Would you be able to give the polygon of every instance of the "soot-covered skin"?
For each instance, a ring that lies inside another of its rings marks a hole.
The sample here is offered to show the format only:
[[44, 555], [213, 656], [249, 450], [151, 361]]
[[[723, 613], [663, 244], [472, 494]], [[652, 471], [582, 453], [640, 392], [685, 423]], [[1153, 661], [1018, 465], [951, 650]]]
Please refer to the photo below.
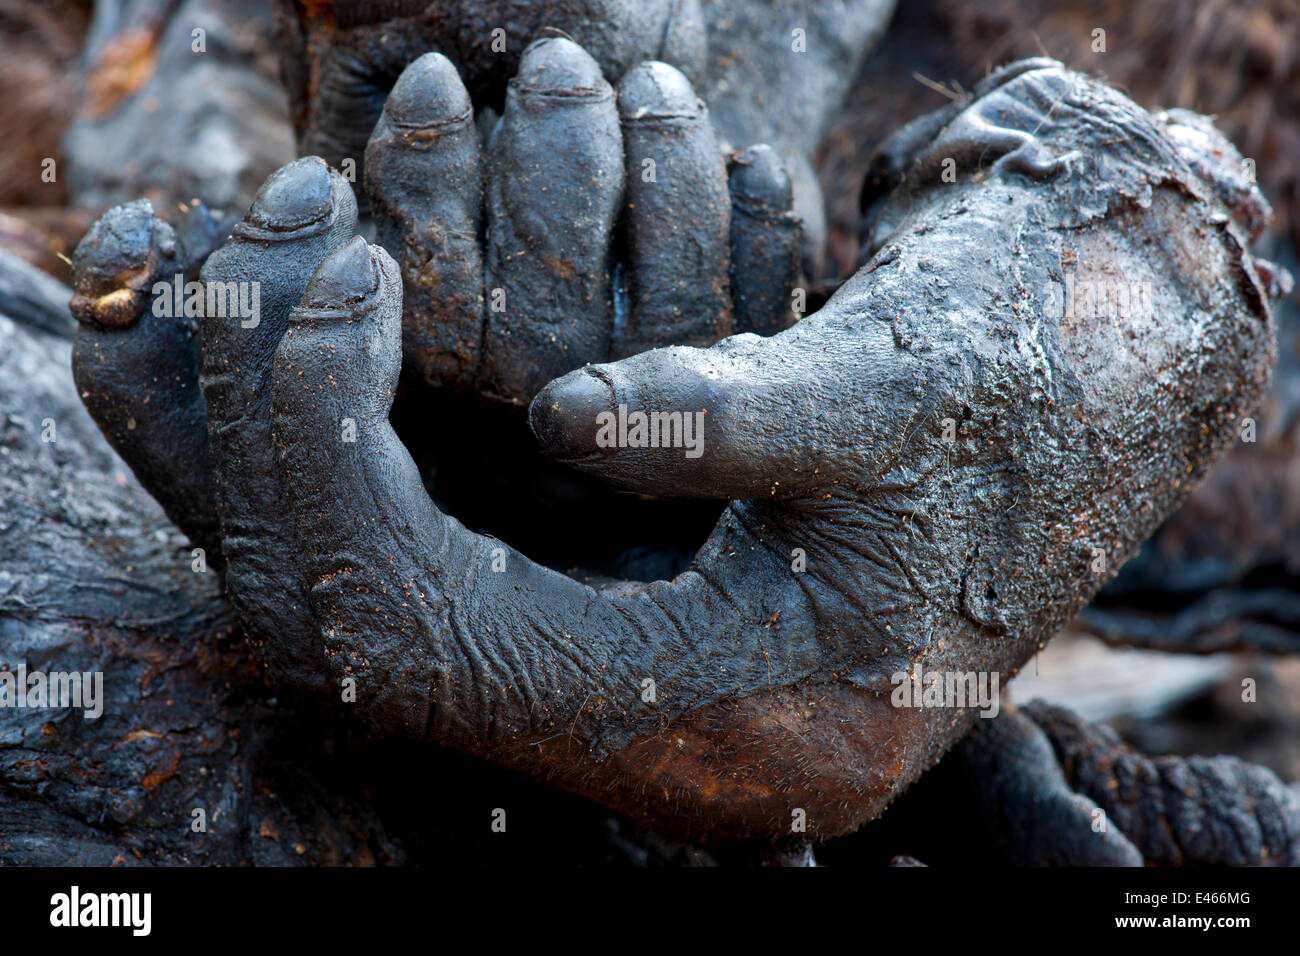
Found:
[[883, 34], [894, 12], [895, 0], [822, 0], [813, 4], [800, 0], [701, 0], [708, 49], [700, 87], [711, 107], [715, 125], [726, 143], [735, 149], [762, 142], [776, 149], [793, 178], [794, 210], [804, 224], [803, 267], [809, 276], [821, 276], [827, 230], [826, 210], [812, 157], [851, 86], [861, 64]]
[[612, 82], [641, 60], [670, 62], [694, 79], [703, 67], [703, 25], [697, 0], [454, 0], [450, 2], [403, 0], [375, 3], [352, 0], [306, 5], [287, 0], [279, 8], [284, 72], [302, 153], [318, 154], [334, 165], [360, 157], [392, 86], [408, 64], [429, 51], [441, 53], [455, 65], [476, 105], [501, 106], [508, 79], [517, 74], [524, 49], [545, 34], [566, 37], [585, 48]]
[[499, 109], [507, 94], [504, 81], [517, 72], [523, 50], [540, 35], [565, 36], [587, 48], [611, 84], [642, 60], [670, 63], [692, 81], [713, 110], [712, 120], [729, 152], [765, 142], [777, 151], [792, 177], [795, 209], [805, 226], [801, 241], [804, 269], [819, 278], [827, 226], [822, 196], [811, 158], [854, 77], [859, 64], [883, 32], [894, 10], [893, 0], [839, 0], [815, 3], [793, 0], [486, 0], [299, 3], [282, 0], [280, 11], [283, 70], [292, 103], [300, 153], [320, 155], [333, 165], [360, 155], [391, 87], [408, 64], [427, 51], [441, 52], [458, 68], [475, 106]]
[[[203, 342], [200, 378], [207, 407], [207, 427], [226, 564], [226, 588], [252, 645], [274, 673], [294, 684], [317, 684], [321, 641], [307, 617], [306, 585], [297, 558], [291, 517], [284, 510], [287, 480], [275, 460], [270, 417], [270, 360], [310, 277], [301, 265], [343, 246], [356, 231], [356, 204], [349, 184], [317, 158], [305, 158], [282, 167], [266, 181], [245, 218], [235, 226], [229, 242], [206, 259], [201, 279], [209, 290], [219, 285], [237, 294], [257, 288], [258, 313], [247, 318], [229, 307], [220, 315], [206, 309], [199, 325]], [[268, 512], [265, 503], [280, 501], [282, 506]]]
[[1119, 830], [1138, 848], [1147, 864], [1165, 866], [1300, 866], [1300, 786], [1283, 782], [1271, 769], [1245, 762], [1234, 756], [1147, 756], [1124, 744], [1110, 726], [1086, 724], [1079, 716], [1037, 700], [1024, 709], [1021, 720], [1032, 721], [1050, 743], [1050, 759], [1060, 767], [1057, 772], [1084, 801], [1097, 801], [1113, 828]]
[[[732, 286], [745, 325], [772, 331], [790, 324], [789, 294], [797, 276], [799, 234], [788, 177], [779, 161], [735, 157], [730, 190], [727, 167], [704, 108], [686, 76], [663, 62], [647, 61], [628, 69], [614, 91], [594, 57], [569, 39], [540, 38], [526, 50], [507, 94], [503, 114], [486, 147], [479, 142], [471, 99], [453, 62], [439, 53], [425, 54], [405, 69], [392, 90], [366, 150], [366, 181], [377, 220], [377, 239], [401, 265], [405, 362], [420, 381], [523, 406], [550, 380], [572, 369], [666, 344], [708, 345], [733, 331]], [[748, 153], [771, 157], [771, 150], [759, 145]]]
[[[231, 228], [212, 218], [201, 204], [186, 210], [176, 230], [155, 216], [147, 199], [115, 207], [99, 219], [75, 251], [73, 313], [79, 321], [73, 349], [73, 371], [83, 403], [113, 446], [181, 530], [206, 552], [205, 561], [223, 573], [228, 593], [253, 649], [277, 678], [297, 686], [325, 689], [320, 669], [321, 641], [307, 619], [305, 585], [295, 559], [288, 515], [268, 516], [257, 503], [285, 496], [270, 437], [268, 377], [271, 356], [311, 274], [294, 263], [318, 259], [350, 239], [357, 227], [356, 203], [349, 185], [316, 157], [284, 165], [263, 184], [246, 218]], [[217, 330], [229, 323], [236, 334]]]
[[[741, 312], [755, 327], [782, 328], [793, 318], [787, 300], [797, 270], [799, 228], [790, 208], [789, 181], [779, 161], [734, 163], [746, 211], [740, 235], [732, 236], [726, 164], [688, 80], [667, 64], [647, 61], [627, 72], [617, 101], [589, 54], [569, 40], [554, 38], [534, 42], [524, 59], [492, 149], [484, 153], [459, 74], [444, 56], [430, 53], [409, 66], [395, 87], [366, 152], [379, 238], [402, 261], [404, 353], [411, 380], [522, 406], [549, 380], [589, 361], [602, 361], [637, 347], [678, 342], [710, 343], [732, 327], [728, 276], [750, 291]], [[229, 243], [203, 262], [227, 231], [198, 208], [184, 218], [181, 243], [143, 200], [112, 209], [95, 226], [77, 250], [75, 312], [84, 319], [75, 354], [85, 404], [149, 490], [218, 568], [224, 535], [229, 591], [257, 654], [279, 680], [321, 689], [321, 643], [307, 620], [305, 591], [287, 534], [287, 511], [263, 523], [250, 501], [287, 495], [272, 458], [266, 386], [271, 354], [318, 261], [358, 229], [355, 197], [343, 178], [317, 158], [304, 158], [273, 173]], [[195, 279], [203, 264], [205, 306], [174, 319], [153, 317], [154, 282]], [[761, 251], [729, 268], [730, 249], [744, 239]], [[615, 309], [611, 278], [617, 271], [625, 288]], [[623, 188], [625, 162], [639, 184], [626, 195]], [[204, 315], [201, 389], [198, 314]], [[652, 160], [654, 173], [641, 181], [644, 159]], [[255, 317], [235, 312], [255, 304]]]
[[116, 207], [99, 219], [76, 249], [73, 261], [75, 287], [70, 309], [79, 323], [72, 355], [73, 374], [83, 403], [111, 443], [175, 524], [217, 565], [220, 553], [220, 535], [206, 429], [206, 405], [198, 382], [199, 331], [196, 319], [175, 308], [155, 309], [155, 283], [173, 283], [197, 280], [199, 266], [226, 233], [200, 202], [183, 210], [176, 229], [156, 217], [148, 199]]
[[786, 300], [787, 291], [796, 287], [800, 270], [798, 259], [790, 254], [800, 241], [800, 221], [793, 212], [793, 190], [778, 154], [770, 146], [759, 144], [733, 154], [729, 186], [732, 203], [731, 245], [731, 273], [735, 331], [767, 335], [774, 334], [789, 325], [790, 304]]
[[[534, 432], [550, 454], [642, 494], [734, 498], [688, 572], [671, 581], [590, 588], [466, 530], [432, 505], [386, 417], [398, 373], [399, 273], [388, 255], [357, 240], [323, 262], [276, 355], [273, 410], [315, 614], [337, 676], [357, 679], [362, 709], [377, 729], [424, 735], [551, 778], [664, 827], [716, 834], [783, 833], [799, 808], [816, 835], [839, 833], [872, 816], [970, 726], [971, 711], [890, 706], [891, 674], [916, 668], [1011, 673], [1087, 600], [1204, 472], [1264, 388], [1273, 352], [1269, 310], [1241, 229], [1148, 113], [1098, 83], [1053, 64], [1032, 63], [998, 73], [922, 147], [877, 220], [877, 254], [819, 313], [769, 339], [740, 334], [706, 350], [672, 347], [577, 371], [548, 385], [530, 407]], [[704, 416], [704, 449], [601, 447], [598, 416], [620, 408]], [[1082, 281], [1143, 282], [1152, 308], [1122, 321], [1052, 307], [1069, 271]], [[357, 440], [322, 455], [321, 442], [346, 417], [357, 422]], [[941, 176], [947, 157], [956, 159], [956, 182]], [[323, 501], [349, 501], [342, 513], [320, 507]]]
[[[277, 311], [311, 274], [293, 312], [250, 340], [235, 323], [203, 324], [204, 347], [224, 362], [225, 391], [205, 385], [210, 430], [275, 445], [216, 460], [217, 480], [239, 486], [245, 539], [268, 542], [289, 556], [229, 585], [250, 588], [275, 621], [278, 653], [300, 654], [297, 635], [318, 634], [332, 681], [355, 680], [358, 713], [376, 734], [411, 734], [467, 751], [590, 796], [660, 830], [706, 839], [787, 835], [797, 814], [816, 838], [842, 833], [873, 817], [970, 727], [974, 710], [891, 705], [892, 674], [914, 670], [1011, 673], [1089, 598], [1199, 479], [1258, 400], [1273, 356], [1271, 317], [1244, 231], [1151, 115], [1103, 85], [1044, 60], [1001, 70], [921, 136], [911, 127], [886, 152], [898, 158], [898, 183], [875, 214], [874, 256], [818, 313], [769, 339], [742, 333], [707, 349], [674, 346], [575, 371], [548, 385], [531, 403], [532, 430], [549, 454], [626, 489], [652, 495], [732, 499], [689, 571], [670, 581], [585, 586], [461, 525], [430, 502], [413, 461], [387, 422], [401, 366], [403, 272], [392, 256], [344, 229], [342, 183], [335, 182], [328, 240], [290, 233], [279, 262], [251, 246], [218, 252], [277, 289]], [[673, 447], [609, 446], [600, 416], [621, 408], [705, 422]], [[1143, 283], [1151, 307], [1119, 318], [1062, 306], [1063, 290], [1091, 282]], [[1238, 161], [1221, 150], [1207, 169]], [[303, 195], [323, 194], [320, 171]], [[322, 167], [300, 160], [295, 176]]]
[[1079, 716], [1036, 700], [1021, 710], [1005, 709], [993, 720], [982, 720], [954, 752], [977, 811], [997, 845], [1014, 865], [1053, 866], [1293, 866], [1300, 862], [1300, 786], [1284, 783], [1272, 770], [1229, 756], [1147, 756], [1124, 744], [1110, 727], [1086, 724]]
[[980, 813], [999, 847], [1005, 848], [1010, 863], [1019, 866], [1141, 866], [1144, 861], [1140, 850], [1115, 826], [1098, 826], [1102, 812], [1095, 802], [1071, 789], [1053, 751], [1051, 741], [1031, 719], [1016, 710], [1006, 709], [993, 720], [981, 721], [953, 752], [968, 774]]

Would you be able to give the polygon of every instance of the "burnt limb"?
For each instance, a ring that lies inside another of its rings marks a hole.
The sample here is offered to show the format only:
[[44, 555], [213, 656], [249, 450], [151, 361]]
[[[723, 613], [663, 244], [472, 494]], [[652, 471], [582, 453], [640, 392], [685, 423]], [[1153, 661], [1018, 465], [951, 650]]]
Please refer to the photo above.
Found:
[[[1150, 0], [1125, 17], [1126, 44], [1103, 53], [1091, 48], [1090, 32], [1105, 14], [1102, 0], [1064, 7], [1039, 0], [988, 0], [975, 4], [946, 0], [927, 0], [899, 6], [886, 41], [865, 64], [819, 155], [819, 170], [830, 204], [832, 250], [844, 273], [856, 262], [860, 210], [851, 201], [865, 171], [874, 190], [867, 155], [899, 120], [956, 97], [986, 75], [992, 62], [1049, 52], [1086, 71], [1100, 71], [1142, 105], [1192, 107], [1207, 113], [1250, 161], [1264, 193], [1276, 204], [1277, 216], [1267, 254], [1296, 272], [1294, 245], [1300, 234], [1299, 152], [1296, 102], [1300, 59], [1295, 55], [1297, 20], [1278, 0], [1257, 0], [1220, 9], [1208, 4], [1179, 5], [1178, 0]], [[1242, 419], [1232, 449], [1085, 613], [1089, 625], [1113, 643], [1195, 653], [1234, 648], [1287, 652], [1296, 645], [1290, 592], [1300, 560], [1300, 502], [1296, 482], [1300, 297], [1293, 291], [1276, 310], [1279, 361], [1273, 385], [1257, 414]], [[1246, 209], [1247, 226], [1261, 222]], [[1239, 621], [1224, 618], [1238, 610], [1245, 616]], [[1175, 8], [1195, 16], [1171, 16]], [[971, 45], [972, 34], [987, 41]]]
[[1096, 803], [1074, 792], [1067, 783], [1046, 735], [1028, 718], [1008, 708], [991, 720], [980, 720], [952, 756], [966, 768], [972, 792], [982, 811], [987, 827], [1013, 866], [1142, 866], [1143, 856], [1116, 826], [1107, 826]]
[[541, 36], [564, 36], [585, 47], [612, 85], [639, 62], [656, 59], [679, 69], [715, 109], [712, 121], [731, 150], [768, 142], [792, 170], [795, 210], [806, 226], [800, 237], [810, 276], [819, 277], [826, 227], [822, 196], [810, 157], [850, 85], [857, 65], [883, 33], [894, 7], [892, 0], [847, 0], [831, 5], [743, 0], [585, 0], [581, 3], [463, 0], [438, 3], [422, 0], [372, 4], [350, 1], [306, 4], [283, 0], [279, 4], [280, 50], [300, 152], [319, 154], [333, 164], [360, 155], [394, 82], [411, 62], [426, 52], [440, 52], [457, 66], [476, 107], [500, 110], [506, 95], [506, 79], [518, 69], [524, 49]]
[[75, 250], [71, 309], [79, 324], [73, 346], [72, 371], [82, 402], [109, 441], [172, 520], [204, 554], [194, 556], [219, 567], [221, 546], [212, 471], [208, 452], [206, 407], [199, 383], [199, 342], [194, 297], [203, 298], [203, 287], [193, 281], [217, 231], [201, 202], [190, 208], [178, 231], [156, 217], [147, 199], [114, 208], [100, 218]]
[[[346, 714], [265, 685], [262, 670], [252, 662], [213, 572], [195, 573], [187, 545], [105, 442], [80, 403], [69, 373], [71, 344], [0, 317], [0, 669], [103, 673], [103, 714], [94, 720], [79, 709], [0, 708], [0, 865], [395, 865], [456, 859], [480, 866], [543, 858], [570, 863], [643, 865], [700, 862], [697, 854], [614, 822], [602, 807], [425, 745], [362, 739]], [[489, 830], [491, 808], [503, 805], [511, 812], [511, 841]], [[45, 419], [55, 422], [54, 441], [42, 441]], [[204, 811], [205, 832], [195, 831], [195, 809]]]
[[650, 62], [633, 67], [619, 83], [617, 95], [626, 167], [625, 224], [630, 307], [624, 332], [614, 338], [612, 353], [620, 358], [667, 343], [705, 347], [732, 333], [731, 293], [728, 282], [730, 209], [725, 164], [705, 109], [684, 74], [665, 64]]
[[[529, 410], [534, 434], [552, 456], [631, 492], [732, 501], [688, 572], [668, 581], [589, 587], [468, 530], [435, 507], [387, 418], [400, 368], [401, 278], [391, 256], [359, 238], [322, 259], [275, 353], [271, 409], [311, 606], [335, 679], [354, 678], [370, 731], [434, 739], [592, 796], [653, 825], [723, 839], [786, 834], [792, 814], [807, 813], [809, 835], [832, 836], [873, 817], [970, 727], [970, 712], [892, 707], [886, 690], [891, 674], [911, 667], [1012, 672], [1078, 609], [1209, 468], [1266, 385], [1273, 347], [1269, 305], [1243, 224], [1221, 205], [1214, 180], [1241, 161], [1225, 143], [1207, 167], [1185, 160], [1166, 123], [1094, 80], [1041, 60], [994, 73], [930, 139], [911, 144], [912, 166], [874, 219], [873, 258], [821, 311], [775, 336], [736, 335], [709, 349], [666, 347], [572, 373], [545, 386]], [[1149, 284], [1153, 306], [1134, 335], [1087, 310], [1052, 311], [1069, 269]], [[629, 409], [695, 410], [708, 421], [708, 453], [693, 456], [680, 442], [603, 442], [593, 426]], [[283, 498], [249, 496], [249, 526], [283, 515]], [[355, 421], [355, 442], [334, 439], [341, 420]], [[640, 693], [648, 677], [658, 689], [653, 708]], [[944, 439], [945, 420], [964, 423], [960, 435]]]
[[777, 151], [788, 168], [793, 187], [794, 210], [802, 222], [802, 260], [805, 273], [813, 280], [822, 278], [827, 227], [823, 197], [810, 157], [829, 129], [834, 112], [849, 90], [856, 70], [884, 32], [895, 9], [893, 0], [846, 0], [832, 4], [808, 4], [746, 0], [713, 0], [703, 5], [708, 57], [700, 90], [709, 103], [713, 123], [731, 150], [766, 142]]
[[[543, 858], [571, 863], [648, 865], [697, 861], [686, 850], [634, 832], [616, 843], [609, 814], [600, 807], [425, 745], [362, 739], [346, 714], [265, 685], [212, 573], [195, 573], [188, 547], [106, 443], [78, 400], [69, 372], [70, 343], [32, 330], [0, 315], [0, 670], [102, 672], [104, 713], [95, 720], [79, 709], [0, 708], [0, 865], [395, 865], [456, 859], [480, 866]], [[491, 808], [502, 805], [511, 813], [512, 840], [505, 842], [489, 828]], [[45, 419], [55, 422], [54, 441], [42, 441]], [[195, 831], [195, 809], [204, 811], [205, 832]]]
[[524, 49], [541, 36], [567, 37], [588, 50], [612, 84], [634, 64], [647, 59], [665, 60], [695, 77], [702, 65], [702, 22], [696, 0], [585, 0], [579, 3], [512, 0], [436, 2], [417, 0], [375, 5], [352, 0], [310, 5], [281, 0], [278, 13], [283, 69], [300, 152], [318, 154], [333, 164], [361, 156], [390, 89], [408, 65], [427, 52], [441, 53], [456, 65], [476, 106], [501, 107], [506, 94], [506, 80], [518, 70]]
[[[1272, 387], [1257, 415], [1242, 419], [1232, 448], [1180, 510], [1170, 517], [1085, 612], [1084, 623], [1107, 642], [1184, 653], [1209, 653], [1225, 649], [1279, 654], [1300, 652], [1300, 605], [1295, 586], [1295, 569], [1300, 566], [1300, 492], [1294, 480], [1300, 437], [1300, 300], [1293, 291], [1277, 308], [1279, 362]], [[1283, 255], [1282, 263], [1295, 270], [1295, 257]]]
[[502, 119], [489, 149], [489, 180], [486, 199], [488, 224], [485, 282], [502, 306], [491, 308], [486, 321], [483, 359], [488, 391], [501, 398], [525, 405], [555, 375], [608, 357], [611, 333], [608, 317], [613, 296], [610, 243], [617, 214], [624, 201], [623, 139], [613, 90], [594, 59], [580, 47], [562, 38], [545, 38], [530, 45], [511, 84]]
[[1244, 762], [1233, 756], [1198, 757], [1146, 756], [1125, 745], [1114, 731], [1103, 725], [1088, 725], [1069, 712], [1036, 700], [1020, 711], [1046, 734], [1070, 788], [1096, 802], [1114, 825], [1138, 847], [1149, 864], [1166, 865], [1300, 865], [1300, 787], [1284, 783], [1271, 770]]
[[1157, 608], [1127, 607], [1104, 604], [1087, 607], [1079, 618], [1084, 627], [1110, 645], [1137, 647], [1174, 653], [1208, 654], [1226, 652], [1251, 652], [1281, 655], [1300, 653], [1300, 593], [1282, 588], [1216, 590], [1198, 597], [1171, 613], [1162, 613]]
[[[481, 144], [492, 117], [482, 112], [476, 125], [472, 100], [451, 59], [429, 52], [405, 68], [389, 95], [366, 150], [366, 187], [376, 219], [376, 238], [402, 270], [404, 382], [429, 387], [415, 397], [432, 402], [438, 389], [522, 408], [550, 380], [580, 366], [667, 345], [706, 346], [733, 331], [730, 250], [741, 249], [739, 272], [752, 325], [769, 329], [786, 326], [799, 241], [788, 178], [774, 150], [760, 146], [741, 157], [729, 192], [725, 159], [701, 101], [684, 73], [662, 62], [646, 61], [629, 69], [615, 91], [591, 53], [564, 37], [544, 37], [529, 45], [510, 84], [500, 120]], [[732, 205], [746, 215], [736, 231], [731, 230]]]
[[796, 317], [792, 307], [791, 292], [797, 285], [800, 272], [800, 224], [792, 209], [793, 196], [790, 180], [774, 150], [761, 144], [733, 154], [729, 185], [732, 208], [730, 247], [731, 282], [734, 301], [736, 331], [767, 335], [774, 334], [789, 326]]
[[[304, 167], [269, 185], [210, 278], [256, 281], [264, 269], [277, 305], [263, 334], [242, 337], [232, 323], [205, 323], [212, 420], [231, 442], [221, 482], [244, 496], [222, 518], [246, 532], [247, 559], [271, 559], [231, 585], [249, 630], [310, 676], [313, 625], [327, 636], [332, 678], [360, 677], [370, 729], [443, 741], [640, 813], [658, 824], [709, 829], [712, 837], [771, 836], [807, 809], [814, 835], [841, 833], [877, 812], [966, 729], [969, 715], [892, 709], [879, 691], [893, 668], [915, 663], [1012, 670], [1097, 588], [1096, 550], [1122, 561], [1225, 445], [1226, 424], [1258, 395], [1270, 351], [1267, 291], [1206, 169], [1181, 160], [1157, 121], [1105, 88], [1049, 63], [986, 85], [914, 153], [915, 162], [876, 221], [876, 257], [820, 314], [769, 340], [740, 335], [712, 350], [669, 348], [553, 382], [533, 407], [536, 434], [556, 456], [643, 494], [735, 497], [693, 568], [675, 581], [587, 588], [473, 535], [434, 509], [386, 419], [400, 364], [401, 278], [389, 256], [348, 235], [343, 192]], [[1026, 289], [1080, 259], [1105, 271], [1135, 271], [1156, 286], [1167, 321], [1126, 338], [1088, 314], [1057, 322]], [[710, 416], [708, 459], [645, 443], [590, 448], [592, 416], [628, 407], [704, 408]], [[646, 673], [657, 676], [662, 703], [651, 711], [639, 693]], [[965, 424], [957, 449], [937, 434], [946, 416]], [[952, 155], [961, 162], [955, 189], [932, 175]], [[813, 560], [807, 578], [786, 557], [806, 547]], [[257, 608], [289, 611], [275, 634]], [[344, 421], [358, 427], [351, 442], [336, 431]], [[265, 455], [268, 434], [285, 456]]]
[[483, 265], [479, 242], [483, 216], [482, 151], [469, 98], [452, 64], [440, 54], [427, 53], [403, 72], [387, 101], [366, 149], [366, 183], [377, 218], [377, 239], [401, 264], [404, 283], [403, 345], [405, 362], [429, 385], [471, 385], [478, 371], [483, 334]]
[[[329, 170], [319, 158], [307, 157], [286, 165], [266, 181], [244, 220], [236, 225], [230, 242], [207, 258], [201, 273], [205, 287], [233, 289], [237, 298], [255, 308], [204, 312], [199, 322], [202, 339], [200, 381], [207, 408], [207, 430], [226, 565], [226, 587], [255, 652], [281, 681], [324, 689], [319, 679], [320, 639], [307, 614], [305, 594], [290, 539], [289, 515], [261, 513], [254, 502], [285, 498], [285, 481], [275, 464], [275, 445], [269, 414], [269, 374], [274, 348], [310, 277], [310, 264], [346, 241], [356, 228], [356, 204], [352, 191], [338, 172]], [[267, 272], [279, 275], [276, 283], [261, 282]]]
[[[6, 863], [118, 865], [141, 863], [324, 863], [383, 858], [383, 827], [358, 794], [331, 793], [308, 770], [293, 791], [276, 794], [262, 756], [294, 718], [281, 715], [246, 655], [214, 572], [196, 573], [183, 541], [105, 442], [79, 401], [68, 372], [71, 346], [66, 340], [30, 330], [0, 315], [0, 663], [6, 671], [100, 673], [103, 690], [98, 718], [79, 708], [0, 707], [0, 860]], [[206, 812], [206, 833], [192, 830], [195, 808]], [[271, 826], [283, 837], [278, 843], [265, 837]]]

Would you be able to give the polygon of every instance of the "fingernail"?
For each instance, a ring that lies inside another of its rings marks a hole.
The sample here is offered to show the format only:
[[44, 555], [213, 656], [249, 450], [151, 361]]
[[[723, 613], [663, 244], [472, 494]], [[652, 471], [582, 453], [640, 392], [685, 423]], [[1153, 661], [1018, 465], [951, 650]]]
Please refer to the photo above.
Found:
[[358, 236], [328, 256], [318, 266], [307, 287], [302, 304], [306, 309], [334, 309], [361, 301], [378, 289], [379, 277], [368, 245], [362, 237]]
[[104, 295], [117, 289], [124, 274], [137, 273], [148, 265], [154, 242], [155, 222], [151, 202], [142, 199], [115, 207], [98, 219], [73, 253], [74, 290], [88, 296]]
[[257, 226], [276, 231], [288, 231], [321, 221], [331, 212], [331, 178], [327, 164], [318, 157], [304, 157], [288, 164], [275, 171], [260, 188], [248, 214], [247, 221]]
[[512, 85], [521, 92], [532, 94], [566, 94], [600, 91], [606, 87], [599, 65], [581, 46], [569, 40], [558, 37], [547, 37], [535, 41], [526, 49], [521, 59], [520, 66]]
[[746, 204], [760, 206], [775, 212], [782, 212], [789, 209], [792, 203], [792, 191], [791, 182], [779, 156], [770, 146], [759, 144], [740, 151], [733, 158], [733, 167], [730, 179], [730, 189], [732, 196]]
[[441, 125], [470, 116], [471, 102], [454, 66], [443, 54], [427, 53], [412, 63], [401, 75], [389, 95], [384, 108], [390, 122], [401, 127], [421, 128]]
[[662, 62], [644, 62], [630, 70], [618, 84], [618, 102], [620, 113], [625, 120], [633, 120], [666, 117], [692, 117], [700, 115], [700, 104], [687, 78], [678, 70]]
[[598, 416], [614, 409], [617, 404], [614, 389], [606, 380], [586, 369], [579, 369], [549, 383], [533, 399], [529, 411], [530, 427], [539, 443], [551, 457], [563, 459], [579, 458], [597, 451]]

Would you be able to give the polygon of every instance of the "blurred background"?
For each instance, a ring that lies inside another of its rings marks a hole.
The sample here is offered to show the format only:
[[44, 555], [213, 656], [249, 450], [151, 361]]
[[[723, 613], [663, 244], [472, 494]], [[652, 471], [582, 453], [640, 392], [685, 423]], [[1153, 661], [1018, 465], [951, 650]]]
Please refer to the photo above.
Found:
[[[197, 197], [215, 209], [244, 209], [267, 173], [296, 155], [288, 102], [280, 82], [274, 4], [237, 0], [153, 0], [91, 4], [74, 0], [0, 0], [0, 276], [0, 311], [16, 292], [14, 274], [39, 285], [41, 274], [69, 282], [68, 256], [95, 217], [112, 205], [147, 195], [160, 210]], [[1270, 767], [1286, 781], [1300, 780], [1300, 343], [1300, 300], [1294, 291], [1277, 312], [1279, 360], [1271, 395], [1257, 417], [1254, 441], [1240, 441], [1209, 478], [1068, 630], [1044, 649], [1010, 685], [1012, 703], [1041, 697], [1111, 726], [1147, 754], [1230, 754]], [[859, 256], [859, 196], [873, 150], [895, 128], [969, 90], [993, 65], [1042, 54], [1103, 77], [1147, 108], [1185, 107], [1210, 115], [1255, 167], [1276, 219], [1259, 252], [1300, 276], [1300, 0], [1143, 0], [1139, 3], [1080, 0], [1065, 7], [1047, 0], [917, 0], [900, 5], [883, 39], [866, 59], [816, 156], [829, 224], [826, 272], [816, 282], [827, 290], [851, 273]], [[195, 26], [204, 28], [207, 57], [189, 56]], [[1253, 682], [1254, 700], [1243, 700], [1243, 681]], [[1096, 50], [1096, 29], [1105, 30], [1105, 52]], [[643, 841], [625, 852], [651, 856]]]

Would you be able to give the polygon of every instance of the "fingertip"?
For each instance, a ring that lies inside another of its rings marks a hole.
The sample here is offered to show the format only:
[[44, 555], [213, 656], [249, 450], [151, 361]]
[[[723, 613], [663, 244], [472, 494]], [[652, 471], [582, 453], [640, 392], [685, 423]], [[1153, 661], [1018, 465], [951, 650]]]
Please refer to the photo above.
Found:
[[320, 221], [328, 216], [332, 208], [333, 184], [329, 167], [321, 157], [310, 156], [298, 159], [279, 168], [270, 175], [258, 191], [245, 221], [259, 227], [276, 231], [294, 230]]
[[151, 204], [146, 198], [112, 208], [96, 221], [73, 253], [73, 296], [69, 308], [78, 322], [107, 327], [124, 327], [138, 320], [147, 306], [152, 282], [165, 267], [165, 263], [178, 257], [174, 230], [154, 216]]
[[700, 116], [703, 112], [701, 104], [689, 80], [678, 70], [668, 64], [656, 61], [648, 61], [639, 64], [628, 71], [618, 85], [617, 97], [620, 114], [625, 122], [632, 122], [676, 117], [689, 118]]
[[562, 460], [578, 459], [596, 452], [597, 420], [602, 413], [610, 412], [617, 404], [614, 390], [608, 379], [586, 367], [569, 373], [549, 383], [534, 398], [529, 407], [529, 424], [536, 440], [549, 456]]
[[788, 326], [794, 317], [789, 305], [789, 296], [797, 281], [800, 260], [801, 226], [794, 210], [793, 182], [779, 154], [767, 145], [759, 144], [733, 154], [729, 188], [733, 214], [731, 222], [731, 278], [736, 330], [770, 335]]
[[492, 142], [485, 201], [487, 222], [486, 289], [501, 289], [511, 311], [486, 309], [483, 342], [483, 378], [488, 394], [523, 407], [554, 377], [590, 362], [604, 361], [610, 355], [612, 283], [610, 250], [625, 183], [621, 132], [613, 92], [594, 60], [574, 42], [560, 37], [545, 37], [528, 47], [509, 91], [501, 123]]
[[791, 210], [793, 202], [793, 192], [791, 180], [778, 153], [767, 144], [757, 144], [733, 154], [730, 181], [730, 190], [734, 202], [748, 209], [778, 214]]
[[520, 93], [538, 95], [568, 95], [599, 92], [607, 88], [598, 63], [577, 43], [562, 37], [542, 37], [529, 45], [522, 56], [518, 72], [510, 84]]
[[74, 289], [87, 294], [101, 294], [110, 290], [112, 281], [123, 271], [144, 269], [153, 248], [155, 220], [150, 202], [146, 198], [112, 208], [96, 221], [77, 246], [73, 253]]
[[446, 56], [432, 51], [423, 55], [409, 65], [401, 74], [385, 102], [384, 115], [393, 126], [410, 129], [421, 129], [468, 121], [472, 116], [472, 103], [456, 68]]
[[359, 302], [373, 294], [379, 287], [379, 275], [370, 247], [362, 237], [358, 236], [324, 258], [315, 270], [304, 294], [302, 305], [304, 309], [323, 309], [338, 308]]

